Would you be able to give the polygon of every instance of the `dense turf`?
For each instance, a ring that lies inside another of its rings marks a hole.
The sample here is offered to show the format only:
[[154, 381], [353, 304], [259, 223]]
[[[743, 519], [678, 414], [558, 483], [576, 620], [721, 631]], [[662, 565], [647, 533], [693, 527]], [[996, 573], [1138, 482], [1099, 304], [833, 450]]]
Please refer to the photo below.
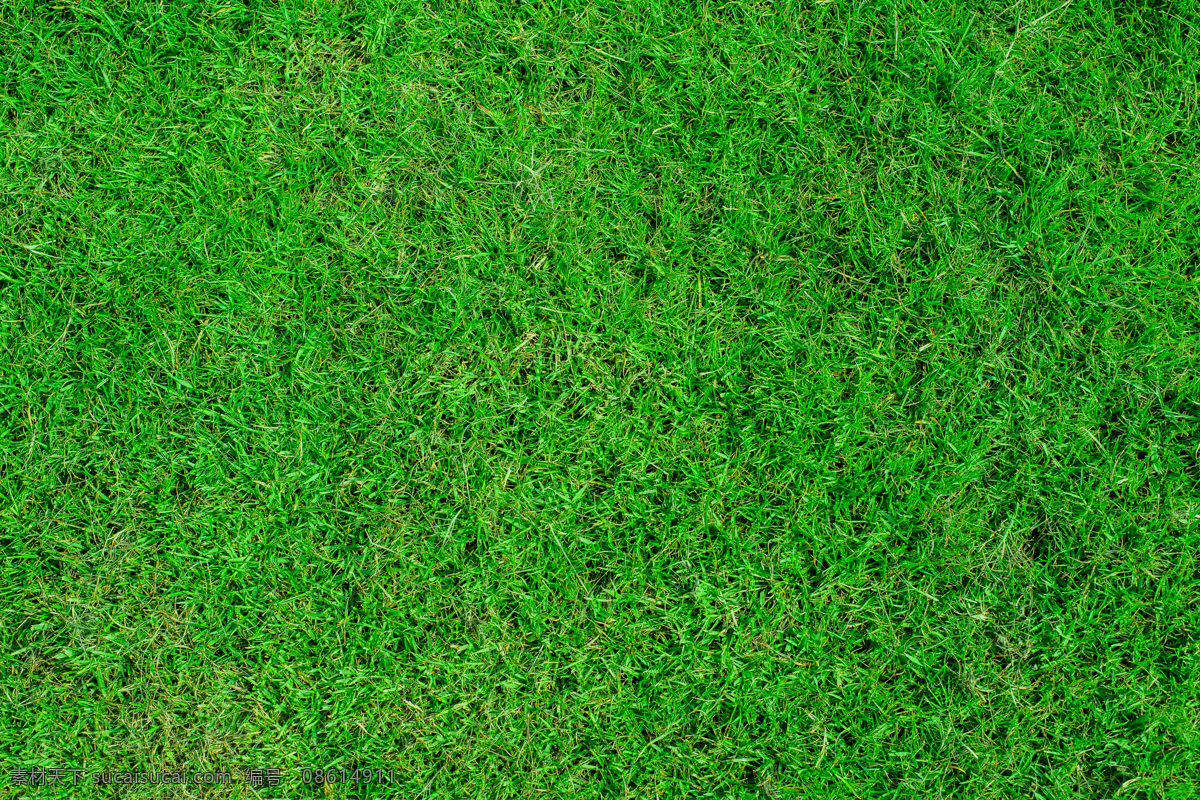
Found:
[[293, 776], [300, 767], [391, 767], [396, 786], [336, 785], [318, 791], [341, 797], [1193, 798], [1200, 782], [1200, 18], [1192, 2], [847, 3], [508, 3], [190, 4], [8, 0], [0, 9], [0, 235], [0, 544], [3, 548], [0, 752], [5, 766], [113, 770], [284, 768], [291, 788], [31, 790], [36, 797], [312, 796]]

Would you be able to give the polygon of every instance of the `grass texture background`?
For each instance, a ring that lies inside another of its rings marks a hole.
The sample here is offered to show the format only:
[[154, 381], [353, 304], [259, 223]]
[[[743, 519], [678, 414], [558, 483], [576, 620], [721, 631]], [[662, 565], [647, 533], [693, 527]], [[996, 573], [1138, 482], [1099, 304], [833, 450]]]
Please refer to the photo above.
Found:
[[[0, 788], [3, 797], [1195, 798], [1200, 789], [1200, 17], [1193, 2], [658, 2], [117, 2], [9, 0], [0, 6], [0, 623], [0, 754], [6, 766], [111, 770], [284, 768], [286, 786], [75, 788]], [[301, 785], [300, 768], [393, 768], [395, 785]]]

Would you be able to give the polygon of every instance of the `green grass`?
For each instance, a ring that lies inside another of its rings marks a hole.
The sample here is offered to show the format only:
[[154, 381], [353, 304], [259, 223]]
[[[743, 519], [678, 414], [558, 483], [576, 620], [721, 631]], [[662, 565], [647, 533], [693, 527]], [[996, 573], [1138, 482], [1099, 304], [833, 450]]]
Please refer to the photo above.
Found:
[[[287, 787], [43, 789], [0, 788], [0, 797], [338, 797], [1195, 798], [1200, 793], [1200, 13], [1192, 2], [795, 3], [403, 2], [194, 4], [10, 0], [0, 7], [0, 623], [0, 759], [5, 767], [167, 771], [284, 768]], [[296, 769], [393, 768], [396, 786], [300, 787]]]

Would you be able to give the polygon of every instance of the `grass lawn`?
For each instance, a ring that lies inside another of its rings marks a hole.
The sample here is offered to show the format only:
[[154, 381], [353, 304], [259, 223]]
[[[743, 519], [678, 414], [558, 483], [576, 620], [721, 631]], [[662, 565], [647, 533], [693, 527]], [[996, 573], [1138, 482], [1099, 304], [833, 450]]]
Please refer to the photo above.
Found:
[[[6, 0], [0, 17], [0, 797], [793, 798], [1198, 798], [1200, 784], [1200, 9], [1188, 0], [970, 2], [505, 2]], [[10, 769], [233, 772], [229, 786], [11, 787]], [[388, 785], [343, 779], [341, 769], [390, 769]], [[280, 786], [253, 786], [253, 768], [282, 770]]]

